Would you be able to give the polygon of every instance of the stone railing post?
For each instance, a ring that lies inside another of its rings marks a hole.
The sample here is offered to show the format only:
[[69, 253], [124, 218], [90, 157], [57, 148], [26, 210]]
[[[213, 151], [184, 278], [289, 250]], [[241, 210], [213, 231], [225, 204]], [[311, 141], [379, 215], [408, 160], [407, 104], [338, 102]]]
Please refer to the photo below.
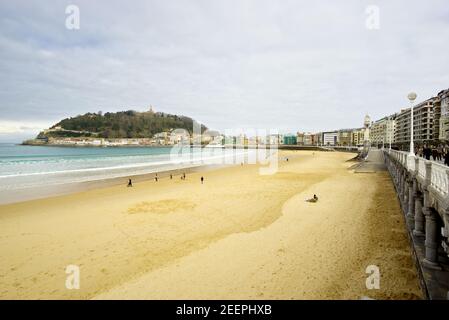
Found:
[[397, 190], [400, 201], [402, 201], [402, 171], [401, 171], [399, 163], [397, 165], [398, 178], [397, 185]]
[[415, 207], [415, 201], [417, 194], [417, 185], [416, 180], [414, 176], [411, 176], [411, 181], [409, 185], [409, 189], [408, 208], [407, 214], [406, 216], [408, 225], [410, 230], [413, 230], [414, 228]]
[[[426, 200], [426, 196], [425, 194], [424, 206], [423, 210], [425, 217], [426, 224], [425, 231], [425, 257], [423, 260], [423, 265], [427, 267], [432, 269], [441, 270], [441, 267], [438, 263], [438, 259], [439, 237], [439, 230], [437, 217], [438, 213], [432, 208], [428, 206], [428, 200]], [[428, 191], [425, 192], [428, 193]]]
[[445, 251], [448, 257], [449, 257], [449, 203], [447, 204], [446, 205], [446, 209], [444, 210], [443, 225], [444, 223], [443, 230], [443, 235], [445, 243]]
[[425, 165], [426, 172], [425, 173], [425, 185], [426, 187], [430, 185], [431, 183], [431, 175], [432, 165], [430, 161], [426, 160]]
[[423, 209], [423, 195], [419, 193], [416, 197], [415, 200], [415, 208], [414, 227], [413, 234], [416, 236], [421, 237], [425, 236], [425, 220], [422, 209]]
[[402, 205], [404, 216], [407, 212], [407, 205], [408, 191], [407, 172], [405, 168], [402, 168], [402, 175], [403, 175], [401, 191], [402, 191]]
[[407, 170], [405, 170], [405, 172], [404, 177], [405, 175], [404, 183], [403, 202], [404, 215], [406, 216], [408, 214], [409, 200], [410, 189], [412, 188], [411, 185], [411, 180], [407, 173]]
[[447, 180], [447, 187], [446, 185], [447, 189], [448, 190], [446, 190], [449, 196], [449, 170], [446, 170]]
[[425, 164], [426, 171], [425, 174], [424, 197], [424, 202], [423, 213], [425, 217], [425, 258], [422, 264], [428, 268], [442, 270], [438, 263], [439, 232], [438, 219], [437, 218], [438, 213], [431, 207], [430, 200], [430, 192], [427, 190], [431, 183], [431, 175], [432, 165], [430, 161], [426, 161]]
[[419, 173], [419, 159], [416, 155], [415, 157], [415, 169], [414, 173], [415, 177], [417, 177]]

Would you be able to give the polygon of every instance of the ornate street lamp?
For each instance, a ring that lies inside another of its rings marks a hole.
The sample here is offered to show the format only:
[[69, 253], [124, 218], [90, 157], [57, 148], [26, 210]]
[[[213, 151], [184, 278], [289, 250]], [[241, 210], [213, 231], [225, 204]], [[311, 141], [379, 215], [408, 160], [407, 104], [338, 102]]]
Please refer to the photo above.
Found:
[[417, 94], [413, 92], [412, 92], [408, 94], [408, 98], [410, 102], [411, 108], [411, 115], [410, 130], [411, 134], [410, 141], [410, 155], [412, 156], [416, 155], [414, 153], [414, 139], [413, 141], [414, 135], [414, 124], [413, 122], [414, 118], [413, 107], [413, 103], [417, 96]]

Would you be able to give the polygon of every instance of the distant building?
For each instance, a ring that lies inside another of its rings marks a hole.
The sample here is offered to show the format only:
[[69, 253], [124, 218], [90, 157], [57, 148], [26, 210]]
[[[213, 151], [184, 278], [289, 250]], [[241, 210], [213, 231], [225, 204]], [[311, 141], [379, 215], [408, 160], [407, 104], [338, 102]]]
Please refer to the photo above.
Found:
[[328, 146], [337, 146], [338, 144], [338, 132], [336, 131], [332, 131], [334, 132], [323, 132], [323, 145]]
[[374, 122], [371, 126], [370, 131], [370, 139], [371, 145], [376, 146], [381, 146], [389, 144], [394, 142], [395, 122], [396, 115], [390, 115]]
[[358, 128], [360, 129], [355, 129], [353, 130], [351, 135], [352, 137], [352, 145], [355, 146], [363, 146], [364, 141], [365, 131], [363, 128]]
[[297, 135], [297, 144], [300, 145], [305, 146], [309, 146], [313, 145], [313, 135], [312, 133], [308, 133], [298, 132]]
[[352, 144], [352, 133], [353, 129], [343, 129], [338, 131], [338, 139], [337, 139], [339, 147], [340, 146], [351, 146]]
[[[433, 142], [434, 109], [434, 103], [436, 99], [435, 97], [424, 101], [414, 106], [414, 142], [417, 144], [424, 144]], [[410, 141], [410, 119], [411, 115], [410, 108], [402, 109], [400, 113], [397, 115], [395, 125], [394, 142], [397, 147], [402, 150], [408, 150]]]
[[438, 99], [439, 110], [438, 129], [438, 139], [443, 142], [448, 143], [449, 141], [449, 88], [438, 93], [437, 99]]
[[167, 132], [162, 132], [154, 134], [153, 138], [156, 144], [161, 145], [165, 145], [169, 144], [169, 133]]
[[286, 145], [297, 145], [297, 136], [295, 135], [285, 135], [283, 138], [283, 144]]
[[312, 145], [313, 145], [317, 146], [322, 144], [322, 133], [314, 133], [316, 134], [312, 134], [311, 139], [312, 137]]

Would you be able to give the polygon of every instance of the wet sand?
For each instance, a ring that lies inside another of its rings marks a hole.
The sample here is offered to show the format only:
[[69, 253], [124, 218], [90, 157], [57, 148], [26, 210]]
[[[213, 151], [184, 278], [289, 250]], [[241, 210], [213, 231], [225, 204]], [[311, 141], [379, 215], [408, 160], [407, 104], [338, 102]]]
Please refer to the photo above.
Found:
[[[354, 154], [333, 152], [281, 151], [279, 170], [275, 175], [259, 175], [259, 165], [236, 166], [188, 174], [187, 180], [163, 178], [157, 183], [152, 180], [139, 182], [131, 189], [121, 185], [50, 198], [0, 206], [0, 252], [4, 260], [0, 267], [0, 298], [21, 299], [91, 299], [166, 299], [358, 299], [363, 296], [382, 299], [407, 299], [421, 297], [417, 277], [411, 259], [404, 226], [393, 187], [386, 172], [356, 174], [347, 169], [354, 163], [347, 162]], [[81, 279], [79, 291], [65, 289], [65, 267], [70, 264], [80, 265]], [[367, 265], [379, 265], [381, 275], [380, 290], [366, 290]], [[317, 203], [304, 202], [315, 193], [320, 197]], [[205, 176], [205, 184], [200, 183], [200, 175]]]

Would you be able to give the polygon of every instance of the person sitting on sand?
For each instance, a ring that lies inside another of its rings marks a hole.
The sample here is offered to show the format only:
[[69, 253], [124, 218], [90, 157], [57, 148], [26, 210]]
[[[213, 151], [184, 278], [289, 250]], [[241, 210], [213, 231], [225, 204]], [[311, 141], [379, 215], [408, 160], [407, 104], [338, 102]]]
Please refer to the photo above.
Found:
[[128, 181], [127, 187], [132, 187], [133, 185], [132, 186], [132, 181], [130, 178]]
[[316, 195], [315, 193], [313, 196], [313, 198], [305, 200], [308, 202], [316, 203], [318, 201], [318, 197]]

